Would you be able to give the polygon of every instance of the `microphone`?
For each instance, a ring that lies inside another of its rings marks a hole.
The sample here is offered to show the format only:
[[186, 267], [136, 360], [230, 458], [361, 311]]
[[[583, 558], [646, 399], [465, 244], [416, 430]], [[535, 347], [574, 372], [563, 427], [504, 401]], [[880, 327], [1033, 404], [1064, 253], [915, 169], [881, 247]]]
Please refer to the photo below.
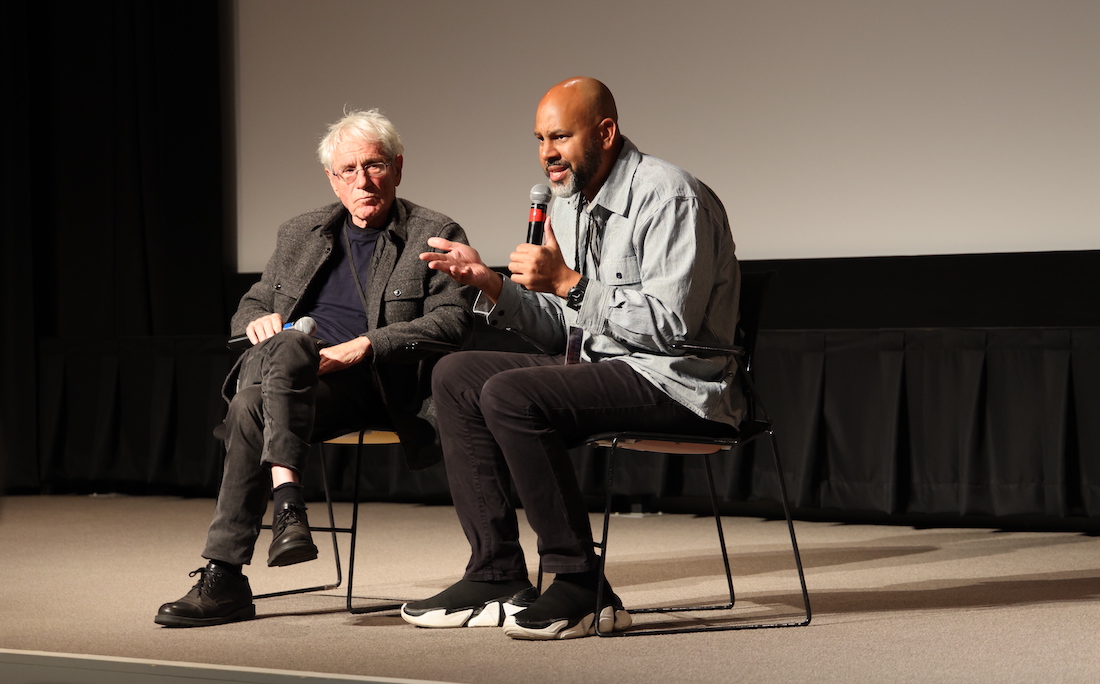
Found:
[[[289, 322], [284, 325], [282, 329], [287, 330], [292, 329], [300, 331], [308, 335], [312, 335], [316, 329], [316, 323], [314, 319], [308, 316], [304, 316], [293, 323]], [[253, 346], [247, 335], [242, 335], [229, 338], [226, 344], [227, 348], [233, 350], [245, 349], [249, 347]]]
[[531, 204], [529, 215], [529, 223], [527, 231], [527, 243], [541, 245], [543, 241], [546, 212], [547, 206], [551, 196], [550, 190], [547, 185], [538, 184], [533, 187], [530, 194]]

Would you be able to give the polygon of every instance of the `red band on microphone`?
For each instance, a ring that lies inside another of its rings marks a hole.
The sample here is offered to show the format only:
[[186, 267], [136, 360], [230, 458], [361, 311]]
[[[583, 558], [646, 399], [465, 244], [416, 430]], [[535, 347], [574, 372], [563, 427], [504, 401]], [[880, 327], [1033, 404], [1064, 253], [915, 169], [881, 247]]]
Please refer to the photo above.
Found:
[[529, 218], [529, 222], [545, 222], [545, 211], [542, 207], [536, 206], [532, 206], [530, 209]]

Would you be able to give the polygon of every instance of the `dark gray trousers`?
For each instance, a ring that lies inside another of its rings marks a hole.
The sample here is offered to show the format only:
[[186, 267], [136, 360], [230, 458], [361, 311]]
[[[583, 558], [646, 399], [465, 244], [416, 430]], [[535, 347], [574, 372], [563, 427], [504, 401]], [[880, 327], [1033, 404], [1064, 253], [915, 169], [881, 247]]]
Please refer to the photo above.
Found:
[[627, 429], [660, 432], [688, 431], [697, 434], [729, 434], [730, 427], [700, 418], [676, 402], [626, 364], [618, 361], [564, 365], [562, 356], [470, 351], [445, 356], [434, 369], [433, 392], [451, 492], [459, 519], [472, 551], [465, 575], [468, 580], [496, 580], [528, 577], [519, 537], [516, 512], [510, 500], [510, 481], [514, 484], [528, 521], [538, 537], [538, 548], [545, 571], [555, 573], [593, 570], [596, 563], [588, 514], [568, 451], [596, 432]]
[[271, 493], [270, 466], [279, 465], [303, 472], [312, 443], [369, 425], [377, 427], [388, 423], [382, 401], [373, 381], [368, 362], [334, 373], [318, 376], [319, 350], [317, 342], [301, 332], [288, 329], [245, 351], [235, 370], [238, 375], [236, 390], [227, 392], [228, 408], [224, 423], [226, 456], [216, 508], [202, 556], [234, 564], [249, 564]]

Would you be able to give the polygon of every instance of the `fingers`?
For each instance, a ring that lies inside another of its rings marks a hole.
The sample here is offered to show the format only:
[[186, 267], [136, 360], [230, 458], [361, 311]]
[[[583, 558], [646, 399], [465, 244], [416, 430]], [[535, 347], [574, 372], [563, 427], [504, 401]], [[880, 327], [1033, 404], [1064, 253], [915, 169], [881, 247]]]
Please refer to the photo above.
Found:
[[548, 248], [551, 248], [559, 252], [560, 250], [556, 237], [549, 221], [547, 221], [545, 225], [544, 238], [543, 245]]
[[246, 333], [250, 341], [255, 345], [271, 337], [280, 331], [283, 326], [283, 321], [281, 315], [277, 313], [272, 313], [254, 320], [250, 322], [246, 328]]
[[[457, 263], [478, 258], [477, 253], [462, 243], [453, 242], [440, 237], [432, 237], [427, 240], [428, 246], [441, 251], [424, 252], [419, 255], [420, 260], [430, 262], [429, 266], [438, 270], [431, 262], [444, 262]], [[468, 250], [473, 254], [467, 254]]]
[[490, 269], [484, 265], [477, 251], [465, 243], [453, 242], [442, 238], [435, 237], [427, 239], [428, 246], [443, 250], [442, 252], [424, 252], [419, 255], [420, 259], [427, 262], [429, 268], [443, 273], [463, 284], [480, 287]]
[[346, 342], [328, 347], [324, 347], [319, 350], [320, 360], [318, 371], [319, 375], [344, 369], [359, 363], [367, 356], [373, 353], [370, 341], [367, 337], [358, 337]]
[[419, 255], [420, 260], [431, 262], [444, 260], [454, 248], [454, 243], [443, 238], [435, 237], [427, 239], [428, 246], [439, 250], [443, 250], [443, 252], [438, 251], [424, 252]]

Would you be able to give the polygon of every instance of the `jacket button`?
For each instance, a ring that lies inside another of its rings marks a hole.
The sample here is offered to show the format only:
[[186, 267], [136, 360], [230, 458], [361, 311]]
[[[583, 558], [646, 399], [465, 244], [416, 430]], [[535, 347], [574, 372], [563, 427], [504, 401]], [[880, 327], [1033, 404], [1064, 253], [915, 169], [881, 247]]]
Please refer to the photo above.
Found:
[[401, 296], [402, 292], [400, 289], [397, 289], [393, 291], [393, 294], [396, 296]]

